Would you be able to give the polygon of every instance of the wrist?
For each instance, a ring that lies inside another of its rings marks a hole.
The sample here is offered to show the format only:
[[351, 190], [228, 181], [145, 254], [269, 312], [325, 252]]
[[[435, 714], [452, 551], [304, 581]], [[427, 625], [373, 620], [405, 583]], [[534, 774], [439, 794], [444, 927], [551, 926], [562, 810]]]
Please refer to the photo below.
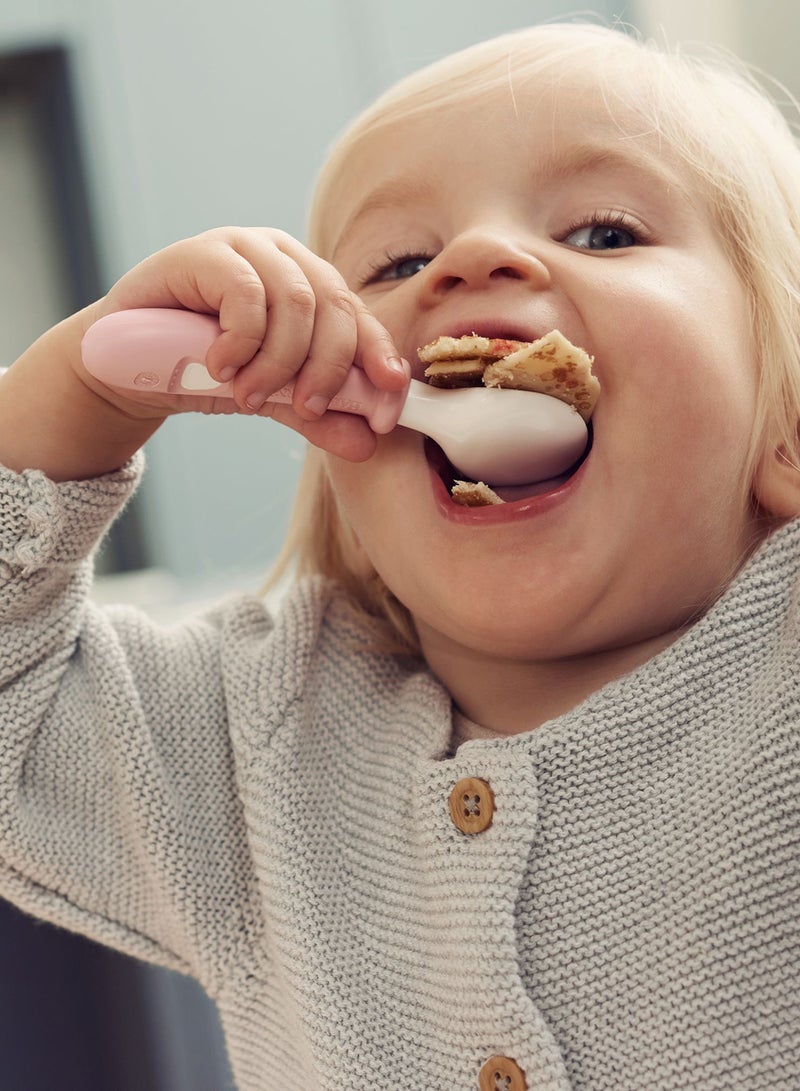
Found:
[[83, 366], [80, 354], [81, 337], [99, 314], [99, 305], [95, 304], [48, 331], [0, 377], [0, 462], [12, 470], [39, 469], [56, 481], [90, 478], [117, 469], [126, 463], [156, 430], [165, 418], [164, 410], [128, 402], [93, 379]]

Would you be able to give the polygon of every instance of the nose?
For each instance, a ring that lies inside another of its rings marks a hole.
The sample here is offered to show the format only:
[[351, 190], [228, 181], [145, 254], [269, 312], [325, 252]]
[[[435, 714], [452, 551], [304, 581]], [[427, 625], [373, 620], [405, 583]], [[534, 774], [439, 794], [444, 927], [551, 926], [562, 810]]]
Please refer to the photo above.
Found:
[[428, 292], [438, 298], [460, 286], [483, 290], [505, 279], [525, 281], [533, 288], [544, 289], [551, 285], [550, 271], [539, 256], [519, 243], [510, 235], [503, 232], [473, 229], [460, 234], [450, 241], [429, 266]]

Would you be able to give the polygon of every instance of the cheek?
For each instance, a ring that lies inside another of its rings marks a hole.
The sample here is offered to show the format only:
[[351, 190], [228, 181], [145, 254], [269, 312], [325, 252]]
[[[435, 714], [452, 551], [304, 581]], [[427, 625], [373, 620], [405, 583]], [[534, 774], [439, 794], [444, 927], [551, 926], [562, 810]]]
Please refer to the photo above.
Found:
[[327, 472], [344, 518], [362, 547], [380, 570], [385, 555], [393, 556], [398, 540], [405, 537], [414, 518], [414, 489], [421, 490], [419, 459], [409, 465], [403, 449], [410, 441], [408, 436], [394, 434], [380, 439], [378, 452], [366, 462], [354, 463], [329, 455], [325, 456]]
[[359, 482], [359, 466], [330, 455], [325, 455], [327, 473], [334, 493], [337, 499], [340, 514], [344, 523], [351, 528], [358, 539], [362, 537], [364, 520], [363, 515], [365, 505], [368, 501], [368, 491]]
[[597, 319], [593, 328], [602, 327], [599, 344], [616, 346], [600, 378], [608, 395], [613, 394], [632, 416], [639, 415], [651, 431], [650, 443], [663, 442], [677, 457], [699, 448], [729, 464], [732, 455], [748, 449], [755, 413], [757, 376], [747, 300], [738, 282], [726, 265], [688, 262], [677, 269], [658, 270], [633, 279], [622, 288], [609, 285], [603, 301], [595, 304]]

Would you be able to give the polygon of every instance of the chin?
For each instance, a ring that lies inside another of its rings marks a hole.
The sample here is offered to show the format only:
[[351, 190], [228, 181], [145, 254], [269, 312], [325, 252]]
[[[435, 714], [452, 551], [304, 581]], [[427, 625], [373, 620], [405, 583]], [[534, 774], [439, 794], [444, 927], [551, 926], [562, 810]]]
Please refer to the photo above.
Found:
[[533, 601], [527, 609], [520, 609], [520, 599], [511, 610], [507, 598], [483, 594], [478, 586], [463, 592], [456, 608], [449, 605], [437, 614], [435, 600], [429, 595], [424, 603], [412, 604], [410, 610], [423, 647], [431, 641], [492, 660], [537, 661], [566, 657], [581, 653], [581, 645], [588, 649], [593, 642], [576, 619], [566, 620], [563, 609], [556, 604], [541, 604]]

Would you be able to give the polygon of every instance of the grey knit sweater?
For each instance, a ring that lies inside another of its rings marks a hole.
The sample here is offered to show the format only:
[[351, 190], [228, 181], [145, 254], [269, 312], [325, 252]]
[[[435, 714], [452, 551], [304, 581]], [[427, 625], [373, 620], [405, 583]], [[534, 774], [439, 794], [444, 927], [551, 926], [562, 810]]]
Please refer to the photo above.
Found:
[[[478, 1087], [478, 1072], [492, 1054], [514, 1059], [529, 1088], [652, 1091], [800, 1088], [800, 578], [800, 523], [776, 534], [703, 621], [651, 663], [598, 692], [577, 709], [527, 735], [466, 743], [449, 759], [450, 701], [431, 675], [367, 651], [346, 601], [321, 582], [298, 587], [274, 621], [259, 600], [237, 601], [187, 625], [163, 630], [130, 609], [99, 610], [87, 600], [90, 548], [135, 481], [132, 468], [98, 481], [57, 487], [35, 472], [0, 480], [0, 720], [0, 892], [31, 913], [197, 978], [218, 1003], [240, 1090], [464, 1091]], [[462, 777], [482, 777], [495, 794], [495, 820], [483, 833], [465, 834], [451, 820], [447, 796]], [[524, 1084], [489, 1075], [491, 1090]]]

